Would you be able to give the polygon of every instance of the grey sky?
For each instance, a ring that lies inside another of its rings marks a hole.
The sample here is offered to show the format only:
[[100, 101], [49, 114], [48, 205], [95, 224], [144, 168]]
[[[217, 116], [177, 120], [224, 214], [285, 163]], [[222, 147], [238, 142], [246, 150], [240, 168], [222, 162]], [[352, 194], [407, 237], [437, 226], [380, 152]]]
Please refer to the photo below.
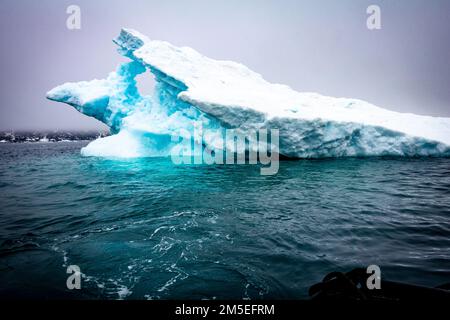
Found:
[[[103, 78], [125, 59], [119, 56], [111, 39], [117, 36], [121, 27], [130, 27], [138, 30], [153, 39], [165, 40], [177, 45], [189, 46], [212, 58], [239, 61], [264, 76], [269, 81], [287, 84], [299, 91], [313, 91], [328, 95], [360, 98], [389, 109], [437, 116], [450, 116], [450, 0], [345, 0], [273, 1], [249, 0], [205, 1], [81, 0], [2, 0], [0, 4], [0, 38], [2, 46], [0, 53], [0, 129], [91, 129], [104, 128], [99, 122], [82, 115], [69, 106], [45, 100], [45, 92], [63, 82]], [[371, 4], [380, 5], [382, 15], [382, 30], [370, 31], [366, 28], [366, 8]], [[81, 6], [82, 29], [77, 32], [66, 29], [66, 8], [72, 4]], [[152, 80], [146, 79], [139, 86], [148, 93]]]

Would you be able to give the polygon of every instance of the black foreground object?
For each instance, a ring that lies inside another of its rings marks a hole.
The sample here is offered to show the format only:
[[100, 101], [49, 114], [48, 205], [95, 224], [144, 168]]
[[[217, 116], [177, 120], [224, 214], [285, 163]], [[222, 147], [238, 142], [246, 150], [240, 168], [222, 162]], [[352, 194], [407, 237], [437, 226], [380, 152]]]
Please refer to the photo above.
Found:
[[313, 300], [320, 301], [326, 300], [329, 301], [356, 301], [405, 302], [417, 300], [424, 301], [424, 300], [441, 302], [445, 301], [450, 302], [450, 283], [433, 288], [402, 283], [390, 281], [381, 280], [381, 289], [368, 289], [366, 283], [370, 274], [367, 274], [365, 269], [358, 268], [346, 273], [338, 272], [333, 272], [326, 275], [322, 281], [310, 287], [309, 294]]

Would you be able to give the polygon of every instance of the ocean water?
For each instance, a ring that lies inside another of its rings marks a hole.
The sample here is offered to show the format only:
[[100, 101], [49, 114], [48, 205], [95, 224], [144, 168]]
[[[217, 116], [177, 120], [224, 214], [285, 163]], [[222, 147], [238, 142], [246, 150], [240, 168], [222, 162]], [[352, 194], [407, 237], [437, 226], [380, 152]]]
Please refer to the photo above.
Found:
[[[78, 150], [88, 142], [0, 144], [0, 298], [129, 299], [219, 299], [224, 298], [265, 299], [286, 299], [307, 298], [308, 288], [332, 271], [345, 271], [374, 264], [380, 265], [383, 279], [433, 286], [450, 281], [450, 159], [442, 158], [403, 159], [399, 158], [337, 159], [306, 161], [283, 161], [276, 176], [261, 176], [259, 167], [247, 165], [210, 166], [206, 165], [176, 166], [169, 159], [153, 158], [122, 161], [81, 157]], [[68, 265], [78, 265], [83, 275], [80, 290], [69, 290], [66, 286]]]

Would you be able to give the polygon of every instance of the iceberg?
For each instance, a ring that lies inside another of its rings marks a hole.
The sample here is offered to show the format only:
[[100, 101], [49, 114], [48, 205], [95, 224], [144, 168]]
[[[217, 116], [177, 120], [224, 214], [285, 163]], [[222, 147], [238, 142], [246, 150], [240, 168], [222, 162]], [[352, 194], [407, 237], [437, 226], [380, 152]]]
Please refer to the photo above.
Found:
[[[105, 79], [62, 84], [47, 92], [48, 99], [69, 104], [79, 111], [104, 123], [110, 128], [112, 135], [95, 140], [82, 149], [81, 153], [86, 156], [115, 157], [121, 158], [155, 156], [168, 156], [176, 143], [173, 138], [190, 132], [194, 138], [194, 143], [205, 148], [229, 148], [218, 143], [224, 129], [235, 129], [244, 134], [262, 129], [279, 129], [279, 155], [291, 158], [313, 158], [359, 156], [450, 156], [450, 118], [425, 116], [387, 110], [358, 99], [328, 97], [316, 93], [298, 92], [285, 85], [268, 83], [262, 76], [239, 63], [211, 59], [188, 47], [176, 47], [167, 42], [152, 40], [135, 30], [123, 29], [114, 41], [118, 46], [119, 53], [131, 60], [120, 66]], [[156, 82], [152, 96], [141, 95], [137, 87], [135, 77], [145, 72], [152, 72]], [[195, 133], [198, 128], [208, 129], [209, 134], [204, 136]]]

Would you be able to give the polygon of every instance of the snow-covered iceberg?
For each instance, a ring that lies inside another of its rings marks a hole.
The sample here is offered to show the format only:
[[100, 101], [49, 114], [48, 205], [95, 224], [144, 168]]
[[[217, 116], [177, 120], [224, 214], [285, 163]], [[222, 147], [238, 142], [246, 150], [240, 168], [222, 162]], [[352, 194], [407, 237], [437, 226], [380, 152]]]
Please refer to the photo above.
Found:
[[[423, 116], [390, 111], [356, 99], [327, 97], [316, 93], [298, 92], [285, 85], [269, 83], [259, 74], [236, 62], [213, 60], [188, 47], [177, 47], [163, 41], [151, 40], [137, 31], [124, 28], [115, 42], [119, 47], [119, 52], [131, 60], [121, 65], [105, 79], [62, 84], [48, 92], [46, 98], [69, 104], [82, 113], [100, 120], [111, 128], [112, 136], [97, 139], [81, 150], [83, 155], [113, 157], [168, 156], [174, 145], [173, 136], [185, 132], [193, 132], [200, 127], [209, 130], [210, 134], [194, 140], [204, 147], [217, 147], [222, 130], [234, 128], [244, 133], [264, 128], [279, 130], [279, 153], [287, 157], [304, 158], [393, 155], [408, 156], [427, 156], [450, 155], [450, 118]], [[155, 77], [156, 85], [152, 96], [142, 96], [137, 89], [135, 77], [143, 72], [151, 72]]]

